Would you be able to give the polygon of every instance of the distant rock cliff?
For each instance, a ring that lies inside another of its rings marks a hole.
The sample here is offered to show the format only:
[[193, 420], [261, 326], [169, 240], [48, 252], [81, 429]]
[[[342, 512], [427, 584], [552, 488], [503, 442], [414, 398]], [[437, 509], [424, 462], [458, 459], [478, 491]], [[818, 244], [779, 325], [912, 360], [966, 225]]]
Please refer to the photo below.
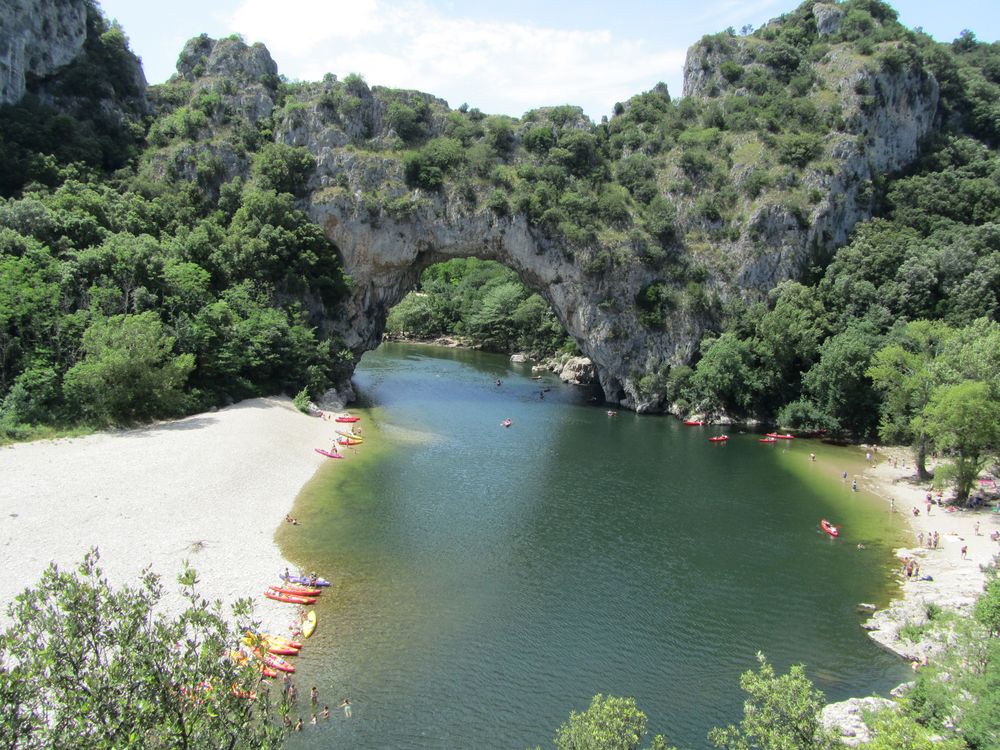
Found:
[[49, 75], [72, 61], [82, 51], [87, 33], [87, 3], [83, 0], [8, 0], [0, 5], [0, 104], [16, 103], [24, 96], [28, 77], [42, 78]]

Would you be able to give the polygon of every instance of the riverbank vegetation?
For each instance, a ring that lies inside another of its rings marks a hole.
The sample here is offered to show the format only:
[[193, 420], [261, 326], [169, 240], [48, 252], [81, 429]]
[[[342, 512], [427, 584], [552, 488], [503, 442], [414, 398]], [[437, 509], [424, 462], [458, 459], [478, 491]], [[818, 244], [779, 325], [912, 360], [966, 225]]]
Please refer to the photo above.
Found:
[[393, 338], [424, 340], [457, 336], [484, 350], [503, 353], [525, 352], [537, 359], [551, 356], [560, 351], [575, 352], [576, 347], [552, 312], [551, 307], [537, 294], [530, 293], [511, 270], [495, 262], [471, 258], [451, 260], [424, 270], [417, 289], [406, 296], [388, 315], [386, 333]]
[[0, 746], [22, 750], [49, 748], [81, 749], [166, 748], [262, 750], [281, 746], [285, 732], [279, 719], [288, 713], [287, 696], [272, 696], [255, 660], [233, 657], [252, 622], [248, 599], [234, 604], [235, 629], [219, 606], [197, 596], [195, 571], [187, 568], [178, 578], [187, 607], [176, 617], [168, 617], [157, 608], [164, 591], [158, 577], [147, 570], [136, 585], [113, 589], [103, 574], [96, 549], [75, 570], [63, 571], [53, 565], [7, 609], [12, 624], [0, 634]]

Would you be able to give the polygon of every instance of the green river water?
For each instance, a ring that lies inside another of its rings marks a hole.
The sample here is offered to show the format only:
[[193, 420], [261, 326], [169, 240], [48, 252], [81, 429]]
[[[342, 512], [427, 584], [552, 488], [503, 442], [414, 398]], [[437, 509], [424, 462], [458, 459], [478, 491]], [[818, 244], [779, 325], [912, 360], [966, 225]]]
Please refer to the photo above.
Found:
[[[289, 741], [288, 748], [521, 748], [547, 745], [571, 710], [583, 710], [595, 693], [633, 696], [649, 717], [650, 729], [682, 748], [705, 748], [709, 727], [738, 721], [743, 712], [739, 673], [756, 666], [755, 653], [762, 650], [780, 671], [798, 662], [831, 701], [885, 691], [906, 678], [904, 665], [869, 641], [859, 626], [858, 601], [884, 603], [891, 594], [891, 551], [903, 530], [882, 501], [851, 490], [838, 473], [860, 471], [858, 452], [799, 439], [768, 446], [734, 430], [726, 445], [707, 442], [721, 427], [685, 427], [672, 418], [607, 413], [586, 390], [530, 377], [530, 369], [494, 355], [416, 345], [387, 344], [365, 356], [355, 375], [366, 442], [343, 461], [329, 461], [297, 499], [294, 511], [303, 525], [279, 529], [277, 538], [287, 558], [335, 581], [317, 605], [320, 626], [297, 661], [300, 695], [316, 685], [333, 718], [310, 727], [308, 698], [298, 700], [307, 727]], [[844, 525], [841, 539], [829, 539], [817, 526], [824, 515]], [[354, 711], [349, 720], [333, 708], [347, 695]]]

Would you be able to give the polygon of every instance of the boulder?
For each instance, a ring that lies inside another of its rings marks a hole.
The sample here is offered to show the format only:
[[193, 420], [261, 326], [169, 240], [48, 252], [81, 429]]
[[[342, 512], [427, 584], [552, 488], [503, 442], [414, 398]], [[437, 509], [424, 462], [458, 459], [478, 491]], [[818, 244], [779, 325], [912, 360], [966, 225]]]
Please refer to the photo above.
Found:
[[579, 385], [588, 385], [594, 383], [595, 373], [594, 366], [592, 361], [585, 357], [573, 357], [567, 360], [559, 374], [560, 379], [568, 384]]

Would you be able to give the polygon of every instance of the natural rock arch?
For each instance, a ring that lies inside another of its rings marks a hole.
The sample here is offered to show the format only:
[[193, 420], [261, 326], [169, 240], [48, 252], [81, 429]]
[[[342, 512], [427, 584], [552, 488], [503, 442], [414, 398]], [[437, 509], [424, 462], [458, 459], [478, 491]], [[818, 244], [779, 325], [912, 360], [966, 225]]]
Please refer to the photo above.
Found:
[[502, 217], [488, 210], [465, 213], [449, 212], [448, 207], [432, 203], [432, 207], [401, 220], [381, 215], [375, 218], [359, 210], [350, 198], [327, 201], [313, 201], [309, 212], [339, 249], [346, 271], [354, 282], [341, 333], [348, 346], [358, 355], [379, 345], [389, 311], [417, 284], [421, 272], [429, 266], [455, 257], [472, 257], [497, 261], [512, 269], [526, 287], [546, 299], [561, 324], [594, 363], [600, 385], [608, 399], [642, 411], [662, 407], [657, 401], [644, 398], [637, 385], [642, 373], [659, 371], [663, 365], [688, 360], [702, 332], [702, 322], [695, 316], [677, 315], [669, 330], [650, 331], [636, 319], [633, 302], [634, 289], [643, 288], [660, 277], [638, 268], [623, 276], [584, 267], [563, 246], [529, 225], [524, 217]]

